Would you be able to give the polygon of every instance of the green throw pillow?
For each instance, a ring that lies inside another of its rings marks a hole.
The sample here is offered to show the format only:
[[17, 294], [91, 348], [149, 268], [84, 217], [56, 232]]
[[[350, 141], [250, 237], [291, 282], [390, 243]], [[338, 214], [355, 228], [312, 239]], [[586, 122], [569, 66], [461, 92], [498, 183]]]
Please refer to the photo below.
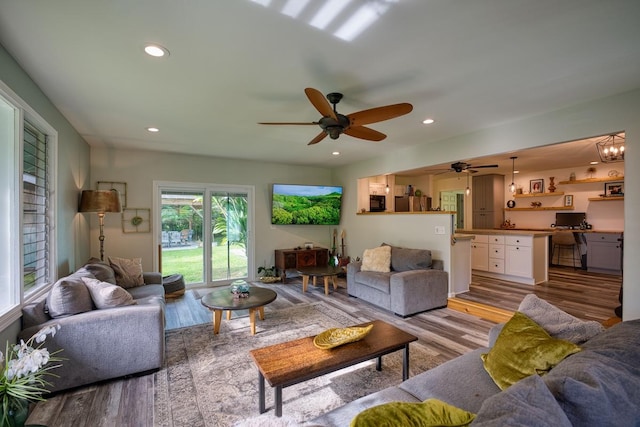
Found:
[[394, 427], [398, 426], [409, 427], [461, 426], [467, 426], [475, 419], [475, 414], [468, 412], [437, 399], [429, 399], [420, 403], [398, 402], [392, 402], [372, 407], [365, 410], [358, 414], [350, 423], [350, 427]]
[[543, 375], [568, 356], [580, 351], [580, 347], [568, 341], [553, 338], [540, 326], [524, 314], [520, 312], [516, 312], [511, 319], [507, 322], [499, 335], [493, 348], [487, 353], [481, 355], [485, 369], [497, 385], [503, 390], [524, 378], [534, 374]]

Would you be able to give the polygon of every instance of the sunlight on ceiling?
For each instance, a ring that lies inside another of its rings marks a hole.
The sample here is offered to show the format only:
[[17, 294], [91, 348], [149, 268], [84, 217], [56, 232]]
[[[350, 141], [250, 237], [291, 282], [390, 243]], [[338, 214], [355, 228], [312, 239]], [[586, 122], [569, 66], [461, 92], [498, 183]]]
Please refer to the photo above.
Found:
[[341, 39], [349, 42], [355, 39], [387, 12], [392, 4], [398, 3], [400, 0], [370, 0], [359, 6], [354, 4], [352, 0], [325, 0], [321, 2], [312, 2], [308, 0], [288, 0], [284, 3], [271, 0], [249, 0], [252, 2], [268, 8], [279, 9], [280, 13], [295, 19], [299, 19], [316, 28], [328, 32]]

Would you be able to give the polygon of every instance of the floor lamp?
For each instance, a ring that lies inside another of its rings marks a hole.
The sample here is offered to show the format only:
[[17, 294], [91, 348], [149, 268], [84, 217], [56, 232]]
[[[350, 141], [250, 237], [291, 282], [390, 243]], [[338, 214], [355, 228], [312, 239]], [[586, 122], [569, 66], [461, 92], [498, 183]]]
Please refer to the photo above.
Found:
[[121, 212], [120, 196], [117, 190], [83, 190], [81, 196], [79, 212], [94, 212], [98, 214], [100, 229], [100, 234], [99, 238], [100, 242], [100, 260], [104, 260], [104, 217], [106, 212]]

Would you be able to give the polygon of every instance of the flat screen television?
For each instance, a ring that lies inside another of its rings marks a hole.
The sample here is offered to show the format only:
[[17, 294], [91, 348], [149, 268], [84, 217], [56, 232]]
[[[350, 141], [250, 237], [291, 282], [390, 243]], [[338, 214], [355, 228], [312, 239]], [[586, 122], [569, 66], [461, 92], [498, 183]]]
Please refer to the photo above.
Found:
[[340, 221], [343, 188], [339, 186], [305, 185], [273, 184], [272, 199], [272, 212], [271, 223], [279, 225], [338, 225]]
[[555, 224], [556, 227], [579, 227], [586, 219], [586, 213], [583, 212], [577, 213], [556, 213], [556, 217]]

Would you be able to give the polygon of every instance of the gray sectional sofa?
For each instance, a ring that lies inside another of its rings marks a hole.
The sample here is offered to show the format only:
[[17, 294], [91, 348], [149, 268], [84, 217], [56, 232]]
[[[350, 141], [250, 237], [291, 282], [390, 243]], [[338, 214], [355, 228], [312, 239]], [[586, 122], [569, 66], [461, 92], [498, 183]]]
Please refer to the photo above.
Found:
[[165, 351], [165, 301], [161, 274], [153, 272], [141, 273], [144, 284], [124, 289], [131, 297], [111, 308], [98, 308], [82, 278], [94, 278], [116, 284], [113, 271], [108, 264], [93, 260], [72, 274], [58, 280], [49, 293], [38, 300], [23, 307], [22, 329], [18, 338], [26, 340], [41, 328], [53, 324], [61, 326], [54, 337], [48, 337], [43, 346], [50, 352], [61, 349], [62, 365], [51, 372], [58, 376], [47, 379], [53, 385], [47, 388], [51, 393], [100, 381], [158, 369], [163, 365]]
[[[591, 331], [591, 337], [585, 342], [580, 342], [581, 351], [566, 358], [554, 367], [545, 375], [531, 375], [519, 381], [502, 391], [494, 382], [484, 367], [481, 354], [489, 352], [490, 348], [481, 348], [458, 357], [435, 368], [415, 376], [395, 387], [391, 387], [356, 400], [305, 423], [309, 426], [348, 426], [356, 415], [368, 408], [393, 401], [412, 402], [422, 402], [432, 397], [477, 415], [472, 426], [630, 426], [640, 425], [640, 319], [618, 324], [602, 332]], [[503, 325], [497, 325], [490, 333], [490, 347], [494, 343]], [[562, 337], [562, 330], [544, 327], [553, 336]], [[592, 326], [584, 323], [578, 327]], [[379, 425], [386, 425], [381, 419]]]
[[443, 270], [443, 263], [439, 260], [432, 260], [431, 251], [424, 249], [414, 249], [391, 246], [390, 272], [362, 271], [362, 261], [349, 263], [347, 267], [347, 291], [350, 296], [359, 298], [401, 316], [405, 317], [421, 312], [446, 306], [448, 297], [448, 273]]

